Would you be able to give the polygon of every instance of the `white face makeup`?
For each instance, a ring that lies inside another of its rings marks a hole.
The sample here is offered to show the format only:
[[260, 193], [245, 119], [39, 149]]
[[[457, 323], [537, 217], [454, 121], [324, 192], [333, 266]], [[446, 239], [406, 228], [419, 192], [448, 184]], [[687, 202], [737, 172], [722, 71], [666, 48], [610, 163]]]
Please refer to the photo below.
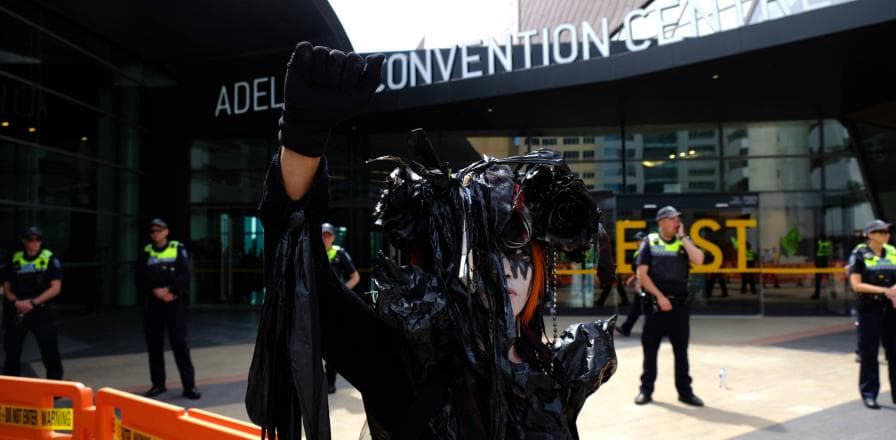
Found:
[[529, 296], [530, 288], [533, 272], [532, 264], [530, 260], [512, 260], [502, 255], [502, 259], [508, 290], [508, 294], [514, 316], [518, 316], [523, 309]]

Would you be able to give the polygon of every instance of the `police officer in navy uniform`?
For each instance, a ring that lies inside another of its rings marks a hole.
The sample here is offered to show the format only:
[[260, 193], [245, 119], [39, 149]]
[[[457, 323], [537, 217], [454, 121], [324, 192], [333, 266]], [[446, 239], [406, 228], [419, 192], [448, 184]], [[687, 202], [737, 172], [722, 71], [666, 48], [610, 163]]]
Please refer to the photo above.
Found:
[[24, 339], [29, 331], [34, 332], [48, 379], [62, 380], [63, 370], [58, 345], [57, 332], [49, 302], [61, 292], [62, 272], [61, 263], [51, 250], [42, 249], [43, 235], [37, 227], [31, 226], [21, 235], [23, 250], [14, 253], [11, 260], [7, 262], [3, 276], [4, 296], [4, 335], [5, 361], [3, 369], [3, 375], [18, 376], [22, 374], [20, 361]]
[[877, 396], [880, 388], [878, 354], [880, 345], [883, 345], [887, 359], [887, 367], [893, 400], [896, 404], [896, 308], [896, 247], [889, 244], [891, 224], [877, 219], [869, 223], [864, 229], [867, 242], [856, 247], [850, 257], [849, 264], [849, 278], [851, 286], [858, 296], [860, 369], [859, 388], [864, 405], [871, 409], [878, 409]]
[[[357, 285], [360, 280], [360, 276], [350, 256], [346, 250], [340, 246], [334, 244], [336, 237], [336, 229], [331, 223], [323, 223], [321, 228], [322, 230], [322, 238], [327, 254], [330, 265], [339, 278], [345, 285], [348, 289], [352, 289]], [[337, 373], [335, 369], [329, 366], [325, 365], [325, 370], [328, 383], [328, 393], [332, 394], [336, 392], [336, 384]]]
[[686, 302], [688, 291], [687, 287], [690, 264], [703, 264], [703, 253], [685, 233], [685, 229], [680, 217], [681, 213], [671, 206], [665, 206], [657, 211], [658, 232], [648, 234], [639, 248], [637, 259], [637, 276], [643, 290], [651, 295], [657, 309], [652, 313], [647, 313], [641, 339], [644, 357], [640, 391], [635, 400], [635, 404], [642, 405], [651, 402], [657, 373], [657, 355], [662, 337], [668, 336], [673, 349], [675, 360], [675, 383], [679, 401], [692, 406], [703, 406], [703, 401], [693, 393], [687, 355], [689, 336], [689, 307]]
[[154, 219], [151, 223], [150, 234], [152, 242], [144, 247], [138, 256], [135, 272], [135, 280], [139, 295], [145, 299], [144, 318], [144, 330], [149, 358], [152, 387], [143, 394], [149, 398], [167, 391], [163, 352], [165, 330], [169, 335], [170, 343], [180, 375], [183, 388], [182, 396], [192, 399], [199, 399], [201, 395], [195, 386], [194, 370], [186, 340], [186, 304], [189, 287], [189, 265], [187, 252], [183, 244], [173, 240], [168, 241], [169, 228], [162, 219]]

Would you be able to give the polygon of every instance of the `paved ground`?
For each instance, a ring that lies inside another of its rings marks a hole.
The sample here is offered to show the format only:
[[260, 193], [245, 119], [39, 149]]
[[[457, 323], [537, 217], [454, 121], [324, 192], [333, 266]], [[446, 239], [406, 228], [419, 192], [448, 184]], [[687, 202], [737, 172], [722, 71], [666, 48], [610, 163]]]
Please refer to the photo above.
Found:
[[[695, 392], [708, 403], [705, 408], [691, 408], [677, 402], [673, 383], [672, 354], [668, 343], [663, 344], [660, 355], [660, 371], [653, 403], [642, 407], [634, 405], [642, 359], [638, 335], [616, 339], [620, 367], [615, 376], [588, 400], [578, 422], [582, 439], [624, 439], [647, 438], [680, 439], [873, 439], [891, 439], [896, 431], [896, 410], [885, 378], [879, 402], [885, 407], [879, 411], [866, 410], [859, 401], [857, 387], [858, 365], [854, 362], [855, 332], [849, 317], [693, 317], [690, 356]], [[243, 309], [202, 309], [191, 311], [190, 342], [202, 399], [195, 402], [180, 398], [180, 385], [170, 351], [166, 353], [169, 392], [160, 399], [185, 407], [199, 407], [246, 421], [243, 399], [257, 320], [256, 312]], [[137, 393], [150, 387], [139, 314], [131, 309], [89, 317], [70, 319], [59, 323], [66, 378], [97, 389], [105, 385]], [[331, 396], [330, 403], [334, 439], [356, 439], [364, 420], [360, 394], [339, 378], [337, 394]], [[44, 371], [32, 338], [24, 356], [30, 374], [42, 375]], [[727, 387], [720, 387], [719, 368], [727, 370]], [[589, 320], [595, 317], [565, 317], [562, 323]]]

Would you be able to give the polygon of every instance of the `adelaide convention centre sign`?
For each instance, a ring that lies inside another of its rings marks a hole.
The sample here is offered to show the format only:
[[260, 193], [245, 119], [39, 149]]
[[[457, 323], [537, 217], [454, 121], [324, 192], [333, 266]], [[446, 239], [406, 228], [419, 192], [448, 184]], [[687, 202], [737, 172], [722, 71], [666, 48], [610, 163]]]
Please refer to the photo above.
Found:
[[[521, 31], [500, 39], [492, 38], [477, 44], [457, 45], [452, 47], [388, 53], [384, 68], [384, 80], [377, 92], [424, 86], [436, 83], [475, 78], [539, 67], [572, 63], [600, 57], [605, 58], [621, 53], [643, 51], [656, 44], [660, 46], [675, 43], [687, 38], [696, 38], [762, 21], [783, 17], [843, 2], [843, 0], [757, 0], [747, 3], [736, 0], [658, 0], [645, 9], [634, 9], [626, 14], [617, 33], [612, 36], [608, 18], [604, 17], [595, 25], [587, 21], [577, 24], [561, 24], [555, 27]], [[282, 108], [281, 72], [276, 72], [220, 85], [214, 107], [214, 118], [219, 118], [273, 110]]]

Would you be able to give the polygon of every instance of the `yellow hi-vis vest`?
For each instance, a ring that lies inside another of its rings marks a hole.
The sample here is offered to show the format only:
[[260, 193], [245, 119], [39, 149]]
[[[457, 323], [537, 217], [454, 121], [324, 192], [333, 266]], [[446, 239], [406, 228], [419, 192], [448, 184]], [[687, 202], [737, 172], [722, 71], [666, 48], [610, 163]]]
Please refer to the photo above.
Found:
[[53, 255], [52, 251], [44, 249], [39, 254], [35, 260], [31, 261], [27, 261], [24, 256], [24, 251], [19, 251], [14, 253], [12, 261], [17, 274], [21, 274], [43, 272], [47, 270], [50, 260]]
[[173, 264], [177, 258], [177, 250], [180, 242], [172, 240], [168, 244], [162, 251], [156, 251], [153, 245], [149, 244], [144, 247], [144, 251], [149, 255], [147, 262], [148, 267], [159, 264]]
[[337, 257], [338, 253], [342, 248], [340, 246], [336, 245], [332, 245], [330, 249], [327, 250], [327, 253], [328, 259], [331, 263]]

